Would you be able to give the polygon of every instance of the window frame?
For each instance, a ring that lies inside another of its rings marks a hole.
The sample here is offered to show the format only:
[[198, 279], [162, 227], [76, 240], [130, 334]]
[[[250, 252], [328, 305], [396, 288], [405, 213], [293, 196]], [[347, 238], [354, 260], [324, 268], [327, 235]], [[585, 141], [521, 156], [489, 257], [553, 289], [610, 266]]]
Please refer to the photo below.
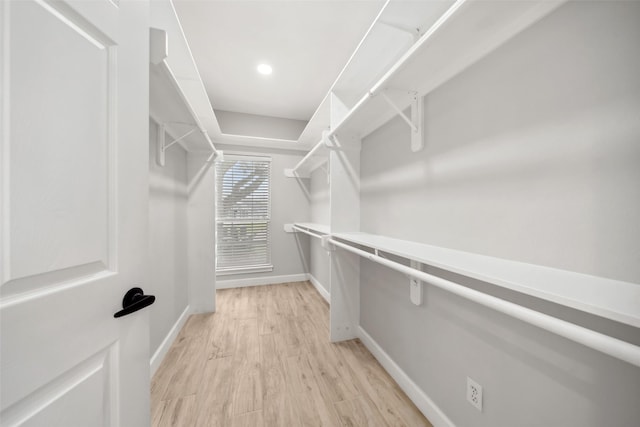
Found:
[[[216, 194], [215, 199], [216, 203], [215, 216], [215, 235], [216, 255], [215, 266], [216, 276], [232, 275], [273, 271], [271, 251], [271, 205], [272, 191], [271, 187], [272, 181], [272, 158], [269, 156], [263, 156], [247, 154], [227, 154], [225, 151], [224, 161], [215, 164], [215, 188]], [[247, 217], [241, 218], [234, 218], [226, 217], [219, 219], [219, 212], [222, 194], [222, 190], [220, 187], [221, 181], [219, 166], [222, 163], [230, 161], [259, 162], [269, 162], [269, 172], [267, 176], [267, 209], [266, 217], [260, 219]], [[220, 252], [219, 225], [231, 222], [245, 223], [265, 223], [266, 227], [266, 264], [250, 264], [219, 268], [218, 263]]]

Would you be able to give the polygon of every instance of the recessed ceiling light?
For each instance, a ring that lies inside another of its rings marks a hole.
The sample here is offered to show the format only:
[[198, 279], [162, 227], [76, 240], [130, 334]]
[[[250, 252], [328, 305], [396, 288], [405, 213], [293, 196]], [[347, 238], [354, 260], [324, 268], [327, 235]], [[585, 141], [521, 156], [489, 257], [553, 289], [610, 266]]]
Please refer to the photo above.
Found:
[[257, 68], [258, 72], [261, 74], [266, 75], [270, 75], [272, 72], [272, 68], [270, 65], [266, 64], [260, 64]]

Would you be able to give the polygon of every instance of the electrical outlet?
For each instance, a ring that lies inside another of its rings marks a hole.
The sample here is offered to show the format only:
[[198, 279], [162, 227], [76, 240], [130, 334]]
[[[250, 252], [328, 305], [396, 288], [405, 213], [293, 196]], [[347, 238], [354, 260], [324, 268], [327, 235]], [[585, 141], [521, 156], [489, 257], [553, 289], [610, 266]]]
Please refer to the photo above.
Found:
[[467, 391], [466, 393], [467, 401], [477, 408], [478, 410], [482, 412], [482, 386], [481, 386], [471, 378], [467, 377]]

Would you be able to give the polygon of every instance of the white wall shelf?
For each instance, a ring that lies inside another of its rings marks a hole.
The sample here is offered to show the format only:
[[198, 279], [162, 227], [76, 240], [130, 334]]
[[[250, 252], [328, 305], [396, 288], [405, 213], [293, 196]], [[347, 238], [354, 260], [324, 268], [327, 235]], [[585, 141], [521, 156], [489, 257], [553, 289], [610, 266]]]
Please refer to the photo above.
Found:
[[196, 152], [214, 152], [217, 156], [219, 153], [215, 148], [211, 140], [168, 64], [167, 31], [152, 28], [150, 36], [151, 49], [149, 70], [150, 76], [149, 85], [150, 117], [163, 128], [174, 140], [168, 143], [164, 142], [164, 132], [159, 132], [158, 155], [158, 161], [162, 166], [164, 163], [164, 151], [176, 142], [189, 151]]
[[640, 285], [536, 265], [502, 259], [408, 241], [364, 233], [334, 233], [332, 237], [347, 242], [398, 256], [505, 288], [632, 326], [640, 329]]
[[540, 328], [636, 366], [640, 367], [640, 347], [631, 343], [529, 308], [459, 284], [420, 270], [413, 266], [409, 267], [379, 255], [378, 249], [373, 254], [338, 240], [329, 239], [329, 244], [387, 267], [407, 275], [414, 280], [421, 280], [434, 286], [476, 303], [530, 324]]
[[388, 121], [397, 114], [379, 94], [383, 91], [401, 109], [406, 109], [411, 103], [416, 92], [421, 98], [462, 71], [561, 5], [565, 0], [514, 2], [477, 2], [465, 0], [457, 0], [386, 73], [359, 100], [344, 117], [342, 121], [332, 128], [332, 133], [349, 132], [364, 137]]
[[330, 122], [330, 96], [327, 94], [309, 121], [298, 139], [297, 144], [307, 150], [308, 150], [315, 145], [322, 134], [323, 131], [329, 130]]
[[[284, 173], [291, 177], [308, 177], [311, 172], [326, 161], [322, 133], [328, 131], [328, 137], [349, 133], [362, 139], [410, 106], [417, 122], [422, 107], [423, 97], [561, 5], [567, 0], [540, 0], [509, 2], [478, 2], [467, 0], [446, 0], [431, 2], [403, 2], [389, 0], [383, 7], [309, 122], [298, 140], [299, 147], [310, 147], [313, 141], [318, 141], [307, 156], [293, 169]], [[420, 124], [412, 134], [411, 149], [416, 152], [424, 146], [424, 127]]]
[[[298, 145], [309, 148], [319, 139], [322, 132], [328, 130], [344, 117], [340, 117], [352, 108], [385, 73], [448, 8], [453, 4], [455, 0], [443, 0], [423, 2], [411, 2], [388, 0], [384, 5], [343, 69], [336, 79], [299, 138]], [[344, 107], [344, 112], [337, 112], [335, 107], [336, 96]]]

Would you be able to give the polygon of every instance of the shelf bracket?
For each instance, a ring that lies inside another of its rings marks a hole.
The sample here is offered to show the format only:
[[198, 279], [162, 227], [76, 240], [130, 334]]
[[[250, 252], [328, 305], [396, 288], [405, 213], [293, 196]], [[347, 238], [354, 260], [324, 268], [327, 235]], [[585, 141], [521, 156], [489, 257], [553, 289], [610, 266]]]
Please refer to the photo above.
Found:
[[336, 135], [331, 135], [324, 139], [326, 147], [330, 150], [335, 151], [341, 151], [345, 152], [350, 151], [361, 151], [361, 140], [357, 138], [355, 134], [346, 134], [340, 135], [334, 134]]
[[397, 24], [389, 22], [381, 21], [377, 21], [381, 24], [390, 27], [408, 34], [412, 36], [414, 42], [418, 40], [420, 37], [421, 33], [420, 28], [413, 28], [408, 26], [404, 26]]
[[332, 250], [332, 245], [330, 245], [329, 241], [331, 237], [331, 235], [326, 235], [321, 237], [321, 247], [326, 251], [330, 253], [333, 249]]
[[165, 154], [166, 150], [175, 144], [179, 142], [190, 135], [198, 129], [195, 127], [176, 139], [167, 144], [165, 134], [166, 136], [166, 126], [164, 123], [158, 125], [157, 134], [156, 149], [156, 153], [157, 163], [161, 166], [165, 166], [166, 160]]
[[411, 151], [416, 152], [422, 150], [424, 147], [424, 130], [423, 97], [418, 96], [418, 94], [414, 92], [411, 104], [411, 118], [407, 117], [401, 109], [383, 92], [379, 93], [382, 97], [395, 112], [408, 124], [412, 131], [411, 138]]
[[[418, 306], [422, 305], [423, 301], [423, 282], [419, 279], [413, 276], [409, 276], [410, 292], [410, 300], [413, 304]], [[414, 260], [410, 260], [410, 267], [417, 270], [421, 270], [420, 263]]]

